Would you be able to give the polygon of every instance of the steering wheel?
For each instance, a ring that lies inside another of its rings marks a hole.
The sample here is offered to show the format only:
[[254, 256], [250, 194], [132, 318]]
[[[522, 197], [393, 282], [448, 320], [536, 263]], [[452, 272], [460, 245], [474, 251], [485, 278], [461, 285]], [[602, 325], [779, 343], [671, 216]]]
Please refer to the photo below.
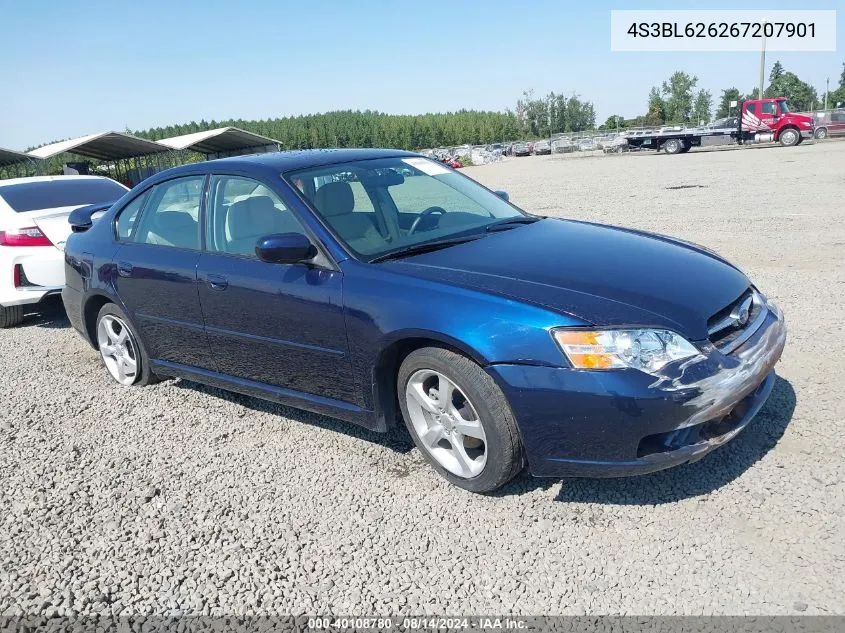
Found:
[[448, 212], [440, 206], [431, 206], [422, 211], [419, 216], [415, 219], [410, 228], [407, 235], [411, 235], [415, 233], [417, 229], [424, 219], [436, 213], [444, 215]]

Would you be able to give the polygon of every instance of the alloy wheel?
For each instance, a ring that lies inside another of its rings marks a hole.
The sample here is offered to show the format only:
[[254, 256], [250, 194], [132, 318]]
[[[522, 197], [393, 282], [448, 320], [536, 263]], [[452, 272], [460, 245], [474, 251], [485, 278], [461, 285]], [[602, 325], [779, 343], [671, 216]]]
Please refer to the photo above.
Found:
[[406, 384], [406, 403], [411, 422], [422, 446], [436, 462], [448, 471], [460, 477], [467, 478], [475, 477], [483, 471], [487, 458], [487, 445], [485, 432], [477, 410], [459, 387], [449, 378], [442, 373], [427, 369], [415, 371]]
[[106, 367], [114, 379], [122, 385], [131, 385], [138, 379], [138, 361], [139, 357], [137, 344], [130, 330], [123, 320], [116, 316], [107, 313], [100, 320], [97, 327], [97, 336], [100, 353]]

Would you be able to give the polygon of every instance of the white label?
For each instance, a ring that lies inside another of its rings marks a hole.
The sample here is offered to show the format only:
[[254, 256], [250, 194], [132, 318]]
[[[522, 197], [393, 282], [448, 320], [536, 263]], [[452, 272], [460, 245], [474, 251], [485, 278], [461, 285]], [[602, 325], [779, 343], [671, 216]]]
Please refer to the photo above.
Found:
[[425, 174], [432, 176], [440, 175], [449, 173], [449, 170], [443, 165], [425, 158], [404, 158], [403, 162], [417, 169]]
[[611, 10], [611, 51], [660, 51], [667, 52], [700, 51], [759, 51], [765, 46], [766, 51], [836, 51], [836, 10], [768, 10]]

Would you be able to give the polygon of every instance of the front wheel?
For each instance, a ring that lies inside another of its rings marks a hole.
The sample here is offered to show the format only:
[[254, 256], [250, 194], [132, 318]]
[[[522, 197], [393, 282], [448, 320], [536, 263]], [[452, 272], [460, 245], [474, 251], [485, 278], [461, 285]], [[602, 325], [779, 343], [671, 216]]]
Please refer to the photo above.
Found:
[[797, 129], [792, 128], [788, 128], [781, 132], [780, 137], [780, 142], [782, 146], [787, 147], [797, 145], [801, 138], [800, 134]]
[[468, 358], [443, 348], [422, 348], [411, 353], [403, 362], [398, 373], [397, 386], [401, 410], [408, 429], [418, 449], [439, 474], [453, 484], [473, 492], [490, 492], [504, 485], [520, 472], [524, 464], [522, 446], [516, 422], [502, 391], [484, 370]]
[[815, 130], [814, 137], [817, 139], [824, 139], [828, 137], [828, 132], [827, 128], [819, 128]]
[[111, 376], [115, 381], [124, 386], [136, 385], [141, 386], [157, 382], [158, 378], [150, 370], [149, 360], [144, 349], [124, 312], [116, 304], [108, 303], [101, 308], [96, 320], [96, 334], [97, 344], [103, 363]]

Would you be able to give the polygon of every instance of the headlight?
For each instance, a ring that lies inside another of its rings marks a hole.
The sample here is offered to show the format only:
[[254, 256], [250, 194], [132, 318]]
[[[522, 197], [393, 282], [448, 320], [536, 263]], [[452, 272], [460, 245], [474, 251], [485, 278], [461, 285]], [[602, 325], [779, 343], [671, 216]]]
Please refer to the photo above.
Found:
[[552, 330], [552, 335], [566, 356], [575, 368], [599, 370], [623, 368], [635, 368], [647, 373], [654, 373], [670, 362], [695, 356], [700, 354], [699, 350], [681, 336], [671, 331], [652, 329], [615, 329], [588, 331], [564, 328]]

